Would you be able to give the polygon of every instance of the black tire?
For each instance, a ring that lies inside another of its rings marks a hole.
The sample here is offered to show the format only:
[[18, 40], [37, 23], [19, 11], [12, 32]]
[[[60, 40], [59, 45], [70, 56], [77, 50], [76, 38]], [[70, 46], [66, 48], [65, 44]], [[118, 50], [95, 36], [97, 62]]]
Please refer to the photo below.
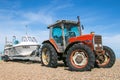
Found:
[[[40, 55], [41, 59], [41, 64], [44, 66], [56, 68], [57, 66], [57, 53], [52, 45], [48, 43], [44, 43], [41, 50], [41, 57]], [[49, 57], [45, 59], [44, 57]]]
[[[67, 56], [66, 61], [68, 66], [71, 71], [89, 71], [94, 67], [95, 61], [95, 56], [92, 50], [87, 46], [83, 44], [79, 43], [76, 43], [78, 44], [74, 44], [71, 48], [69, 48], [67, 52]], [[74, 61], [73, 59], [76, 55], [76, 53], [78, 53], [78, 58], [77, 56]], [[78, 64], [75, 64], [77, 63], [77, 57], [78, 59]], [[83, 60], [86, 58], [85, 63]], [[84, 65], [81, 64], [84, 63]], [[84, 59], [83, 57], [84, 55]], [[76, 63], [74, 62], [76, 61]]]
[[64, 65], [67, 67], [69, 67], [67, 65], [66, 58], [63, 58]]
[[2, 57], [3, 61], [8, 62], [9, 58], [6, 54], [5, 56]]
[[[105, 52], [104, 56], [103, 54], [104, 61], [97, 63], [99, 62], [96, 62], [96, 66], [99, 68], [111, 68], [114, 64], [116, 60], [115, 54], [111, 48], [106, 46], [103, 46], [103, 49]], [[100, 61], [99, 58], [98, 61]]]

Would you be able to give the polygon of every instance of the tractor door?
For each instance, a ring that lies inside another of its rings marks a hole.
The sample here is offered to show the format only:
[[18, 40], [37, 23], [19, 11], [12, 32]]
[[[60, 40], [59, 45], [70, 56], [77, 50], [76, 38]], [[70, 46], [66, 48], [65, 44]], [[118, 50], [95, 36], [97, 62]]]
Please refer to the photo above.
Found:
[[60, 52], [63, 52], [64, 50], [63, 42], [62, 29], [60, 26], [56, 26], [52, 28], [52, 37], [56, 43], [58, 47]]
[[65, 24], [64, 27], [64, 31], [65, 37], [66, 45], [69, 44], [69, 40], [70, 38], [80, 36], [80, 27], [79, 29], [78, 25], [70, 24]]

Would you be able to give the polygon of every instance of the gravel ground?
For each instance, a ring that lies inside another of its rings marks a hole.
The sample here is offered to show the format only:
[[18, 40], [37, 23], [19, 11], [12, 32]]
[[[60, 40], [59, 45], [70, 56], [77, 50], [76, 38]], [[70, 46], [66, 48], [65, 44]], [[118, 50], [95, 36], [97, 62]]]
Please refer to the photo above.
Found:
[[120, 80], [120, 59], [118, 59], [113, 67], [108, 69], [100, 68], [95, 68], [91, 70], [93, 71], [78, 72], [74, 72], [73, 70], [73, 72], [66, 69], [62, 63], [59, 64], [58, 68], [50, 68], [42, 66], [38, 63], [28, 62], [30, 61], [25, 62], [21, 61], [17, 62], [19, 61], [13, 62], [14, 61], [6, 62], [0, 61], [0, 80]]

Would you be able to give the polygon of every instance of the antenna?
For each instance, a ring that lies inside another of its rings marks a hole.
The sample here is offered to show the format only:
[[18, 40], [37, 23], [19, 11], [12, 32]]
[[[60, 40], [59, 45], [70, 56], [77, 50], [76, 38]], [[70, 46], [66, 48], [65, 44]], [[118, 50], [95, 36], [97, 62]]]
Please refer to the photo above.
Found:
[[5, 46], [7, 43], [7, 35], [5, 38]]
[[82, 31], [81, 27], [80, 18], [81, 17], [77, 16], [78, 21], [78, 25], [80, 28], [80, 35], [82, 35]]
[[27, 30], [28, 25], [24, 26], [26, 27], [26, 35], [28, 35]]

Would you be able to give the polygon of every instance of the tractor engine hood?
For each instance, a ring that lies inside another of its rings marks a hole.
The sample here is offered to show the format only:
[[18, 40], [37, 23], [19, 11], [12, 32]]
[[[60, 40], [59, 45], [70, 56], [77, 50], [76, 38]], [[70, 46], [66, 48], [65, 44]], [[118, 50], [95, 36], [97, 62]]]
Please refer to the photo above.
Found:
[[85, 34], [87, 35], [82, 35], [77, 37], [73, 37], [69, 39], [69, 43], [76, 42], [76, 41], [88, 43], [92, 42], [94, 34]]
[[100, 35], [90, 34], [86, 34], [88, 35], [82, 35], [77, 37], [73, 37], [69, 39], [69, 43], [80, 42], [88, 46], [93, 50], [98, 51], [102, 51], [103, 50], [102, 41], [102, 36]]
[[69, 39], [69, 44], [76, 42], [80, 42], [88, 46], [93, 50], [94, 50], [94, 41], [93, 37], [94, 39], [94, 34], [85, 34], [87, 35], [82, 35], [77, 37], [73, 37]]

